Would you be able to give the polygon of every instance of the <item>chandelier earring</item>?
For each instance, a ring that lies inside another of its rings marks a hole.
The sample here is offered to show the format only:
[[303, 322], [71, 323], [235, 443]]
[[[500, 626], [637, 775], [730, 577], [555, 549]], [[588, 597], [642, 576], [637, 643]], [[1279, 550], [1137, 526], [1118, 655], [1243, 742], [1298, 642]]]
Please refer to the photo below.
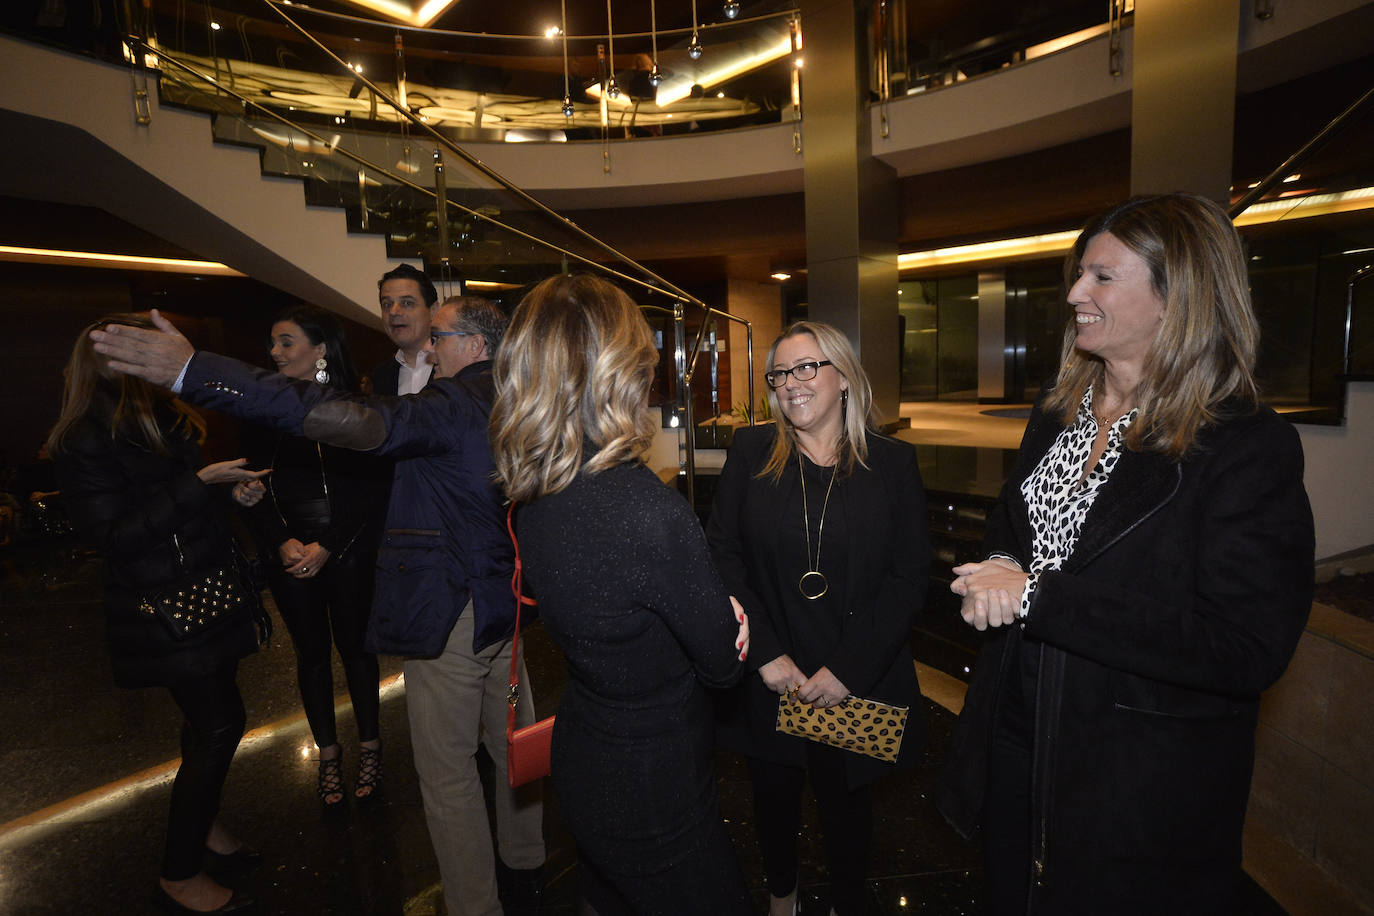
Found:
[[327, 360], [322, 357], [315, 361], [316, 372], [314, 377], [317, 383], [323, 385], [329, 382], [330, 376], [327, 370]]

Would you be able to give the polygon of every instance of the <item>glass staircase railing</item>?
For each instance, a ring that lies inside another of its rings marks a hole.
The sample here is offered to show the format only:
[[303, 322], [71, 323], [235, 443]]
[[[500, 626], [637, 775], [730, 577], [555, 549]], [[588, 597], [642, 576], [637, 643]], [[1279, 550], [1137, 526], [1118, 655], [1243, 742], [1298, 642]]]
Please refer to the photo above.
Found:
[[[392, 258], [424, 259], [445, 294], [470, 292], [513, 304], [527, 286], [557, 272], [587, 270], [611, 277], [640, 303], [661, 341], [663, 355], [651, 402], [662, 408], [665, 427], [678, 429], [680, 464], [690, 499], [695, 486], [695, 437], [684, 433], [695, 427], [695, 414], [730, 413], [717, 385], [714, 337], [729, 321], [743, 325], [748, 341], [749, 403], [754, 403], [751, 325], [675, 285], [578, 227], [468, 154], [457, 142], [463, 118], [485, 123], [484, 106], [499, 112], [505, 98], [478, 92], [466, 116], [439, 117], [428, 84], [406, 78], [418, 57], [434, 68], [454, 57], [446, 48], [430, 47], [431, 56], [404, 52], [400, 30], [371, 23], [370, 33], [350, 35], [308, 30], [297, 19], [303, 8], [272, 2], [192, 5], [152, 1], [130, 18], [122, 40], [126, 61], [134, 66], [135, 112], [146, 117], [149, 110], [137, 102], [139, 94], [157, 90], [160, 103], [209, 112], [215, 140], [259, 149], [263, 174], [301, 180], [307, 204], [343, 207], [351, 231], [382, 234]], [[375, 62], [383, 45], [396, 66], [394, 78], [372, 77], [383, 68]], [[762, 27], [758, 20], [738, 23], [737, 45]], [[786, 33], [788, 19], [766, 16], [763, 25], [780, 23]], [[539, 107], [550, 100], [531, 96], [528, 106]], [[413, 29], [404, 39], [423, 46]], [[349, 103], [336, 111], [324, 101]]]

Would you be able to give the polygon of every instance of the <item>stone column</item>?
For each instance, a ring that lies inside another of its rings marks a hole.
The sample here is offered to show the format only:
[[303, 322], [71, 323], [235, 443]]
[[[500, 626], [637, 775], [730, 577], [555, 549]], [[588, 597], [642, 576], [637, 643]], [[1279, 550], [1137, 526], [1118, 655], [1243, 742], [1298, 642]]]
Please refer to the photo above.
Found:
[[1141, 194], [1189, 191], [1228, 204], [1231, 179], [1240, 5], [1236, 0], [1136, 0], [1133, 31], [1131, 193]]
[[895, 170], [873, 158], [867, 98], [868, 71], [865, 4], [854, 0], [802, 0], [800, 5], [803, 34], [803, 141], [807, 255], [807, 293], [809, 317], [841, 327], [854, 345], [873, 384], [875, 403], [885, 423], [898, 421], [900, 349], [897, 296], [897, 247], [900, 193]]
[[1007, 400], [1008, 381], [1011, 376], [1007, 343], [1007, 313], [1005, 272], [1000, 270], [978, 272], [978, 369], [977, 394], [979, 403], [1001, 403]]

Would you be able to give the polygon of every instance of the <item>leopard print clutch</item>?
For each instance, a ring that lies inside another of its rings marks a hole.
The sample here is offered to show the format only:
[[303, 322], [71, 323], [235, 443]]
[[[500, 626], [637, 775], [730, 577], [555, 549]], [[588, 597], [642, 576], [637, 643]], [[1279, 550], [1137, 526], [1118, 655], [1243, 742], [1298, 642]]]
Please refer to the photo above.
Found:
[[780, 697], [776, 725], [777, 731], [826, 744], [888, 762], [895, 762], [899, 754], [909, 709], [872, 700], [852, 697], [839, 706], [818, 708], [799, 700], [793, 690]]

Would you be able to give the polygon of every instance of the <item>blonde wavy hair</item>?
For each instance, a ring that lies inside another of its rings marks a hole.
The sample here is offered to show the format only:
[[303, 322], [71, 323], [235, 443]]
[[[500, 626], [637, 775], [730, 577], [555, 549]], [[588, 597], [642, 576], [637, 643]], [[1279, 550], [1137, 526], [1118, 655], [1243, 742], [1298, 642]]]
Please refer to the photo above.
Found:
[[497, 477], [511, 500], [526, 501], [562, 491], [583, 471], [590, 474], [644, 458], [657, 428], [648, 408], [648, 393], [659, 358], [649, 327], [632, 300], [613, 284], [589, 274], [551, 276], [537, 285], [517, 306], [494, 365], [496, 396], [491, 417], [490, 436]]
[[[1242, 244], [1226, 213], [1214, 201], [1193, 195], [1179, 193], [1132, 198], [1087, 222], [1066, 262], [1066, 285], [1070, 286], [1082, 271], [1081, 260], [1089, 242], [1103, 232], [1109, 233], [1146, 262], [1153, 290], [1164, 304], [1163, 323], [1149, 351], [1136, 393], [1139, 416], [1127, 432], [1126, 443], [1132, 450], [1155, 451], [1179, 460], [1193, 446], [1200, 430], [1222, 418], [1222, 402], [1232, 398], [1242, 409], [1253, 410], [1260, 398], [1254, 372], [1260, 332], [1251, 301]], [[1100, 386], [1106, 366], [1101, 359], [1076, 348], [1076, 326], [1070, 320], [1065, 332], [1056, 387], [1046, 397], [1044, 408], [1070, 426], [1088, 385]]]
[[[63, 450], [65, 438], [72, 428], [88, 415], [102, 414], [96, 418], [108, 425], [112, 441], [122, 435], [141, 443], [159, 455], [168, 455], [167, 434], [180, 429], [180, 434], [199, 443], [204, 441], [206, 429], [204, 420], [191, 407], [164, 390], [136, 377], [109, 373], [103, 356], [95, 352], [89, 332], [113, 324], [155, 329], [146, 314], [120, 313], [101, 318], [84, 328], [78, 336], [64, 371], [64, 386], [61, 411], [46, 441], [48, 453], [55, 456]], [[161, 429], [154, 408], [160, 403], [167, 403], [174, 413], [174, 422], [168, 430]]]
[[[844, 474], [852, 473], [855, 465], [867, 468], [868, 453], [866, 431], [876, 428], [878, 419], [874, 410], [871, 384], [847, 337], [834, 326], [820, 322], [798, 321], [788, 326], [772, 343], [765, 362], [765, 371], [774, 368], [777, 350], [783, 341], [799, 335], [809, 335], [814, 339], [822, 355], [848, 382], [847, 397], [842, 402], [843, 420], [840, 440], [836, 448], [837, 469]], [[798, 446], [795, 431], [782, 412], [777, 391], [769, 386], [766, 395], [778, 431], [768, 461], [756, 476], [778, 480], [787, 466], [793, 461]]]

